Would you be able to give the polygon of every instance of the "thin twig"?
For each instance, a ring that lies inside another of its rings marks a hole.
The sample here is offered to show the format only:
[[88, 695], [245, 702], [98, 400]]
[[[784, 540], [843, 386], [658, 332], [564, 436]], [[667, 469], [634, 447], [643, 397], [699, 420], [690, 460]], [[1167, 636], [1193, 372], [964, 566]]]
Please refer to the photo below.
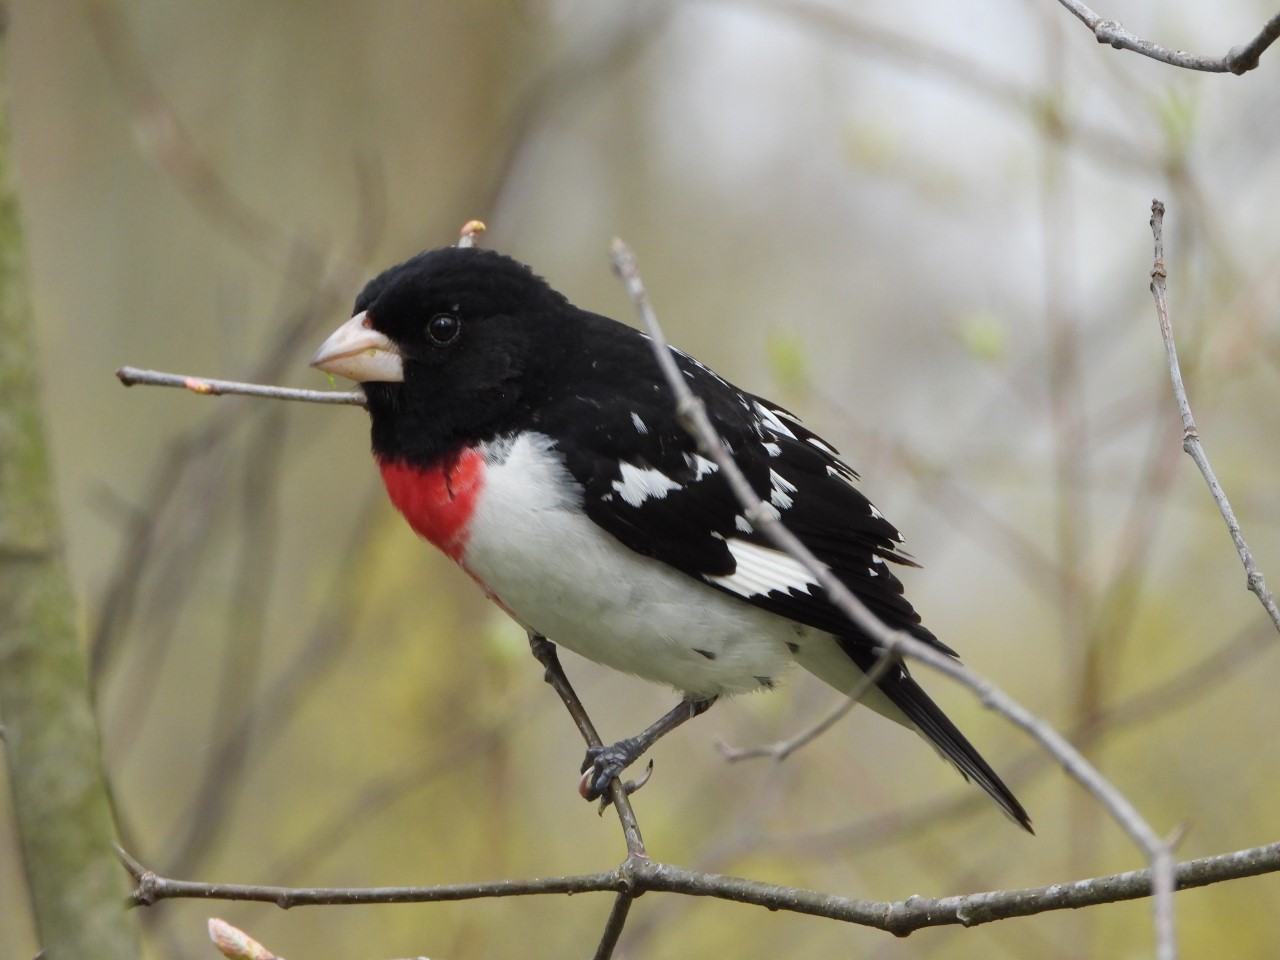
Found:
[[611, 259], [651, 340], [654, 354], [674, 397], [678, 419], [695, 440], [701, 453], [716, 463], [753, 526], [777, 548], [801, 563], [823, 588], [832, 603], [881, 647], [923, 662], [969, 688], [987, 708], [992, 709], [1036, 739], [1068, 773], [1097, 798], [1148, 858], [1155, 880], [1158, 960], [1175, 960], [1176, 942], [1172, 919], [1174, 861], [1168, 844], [1159, 836], [1131, 802], [1050, 724], [1036, 716], [990, 681], [906, 633], [888, 628], [762, 504], [711, 424], [702, 401], [694, 395], [679, 372], [643, 286], [634, 255], [624, 242], [615, 238]]
[[717, 747], [728, 763], [763, 757], [768, 757], [780, 762], [788, 758], [791, 754], [812, 742], [844, 718], [899, 659], [886, 648], [880, 651], [870, 669], [862, 675], [837, 707], [816, 723], [795, 735], [775, 742], [746, 748], [737, 748], [723, 742], [717, 742]]
[[127, 366], [116, 370], [116, 376], [124, 386], [149, 385], [181, 388], [202, 395], [242, 395], [325, 404], [365, 406], [364, 393], [358, 391], [342, 392], [298, 389], [268, 385], [189, 376]]
[[[239, 514], [244, 520], [234, 587], [225, 617], [226, 639], [220, 645], [222, 656], [209, 730], [211, 740], [233, 728], [241, 717], [252, 725], [254, 698], [261, 680], [265, 618], [276, 569], [275, 560], [280, 538], [279, 509], [279, 479], [285, 432], [285, 407], [270, 407], [270, 416], [258, 427], [243, 468], [243, 491]], [[251, 750], [256, 746], [252, 727], [225, 741], [223, 748], [201, 751], [209, 761], [196, 776], [190, 805], [161, 846], [166, 852], [168, 864], [185, 871], [203, 860], [233, 823], [227, 812], [248, 785], [244, 775]]]
[[[81, 5], [81, 20], [85, 23], [105, 61], [109, 77], [118, 88], [124, 108], [128, 110], [142, 154], [167, 176], [168, 180], [203, 216], [205, 221], [230, 237], [240, 248], [276, 266], [288, 267], [301, 255], [307, 272], [320, 275], [325, 288], [347, 291], [360, 273], [351, 263], [362, 263], [360, 252], [339, 270], [326, 269], [332, 262], [332, 250], [299, 241], [296, 230], [286, 228], [264, 214], [264, 206], [240, 195], [210, 156], [201, 149], [149, 67], [121, 6], [85, 0]], [[376, 222], [363, 232], [376, 235]], [[363, 209], [377, 209], [372, 203]]]
[[1258, 66], [1261, 54], [1280, 37], [1280, 13], [1274, 15], [1254, 38], [1244, 45], [1234, 47], [1221, 57], [1207, 57], [1169, 49], [1136, 36], [1125, 29], [1118, 21], [1105, 19], [1079, 0], [1058, 0], [1062, 5], [1085, 24], [1094, 34], [1099, 43], [1109, 44], [1115, 48], [1128, 50], [1167, 64], [1187, 69], [1206, 72], [1243, 74]]
[[1225, 493], [1218, 481], [1205, 452], [1194, 420], [1181, 374], [1168, 308], [1162, 231], [1165, 208], [1161, 201], [1153, 200], [1151, 222], [1155, 249], [1150, 288], [1155, 302], [1157, 316], [1166, 351], [1172, 384], [1183, 427], [1183, 449], [1195, 462], [1204, 478], [1224, 520], [1246, 572], [1247, 588], [1257, 596], [1276, 628], [1280, 632], [1280, 611], [1273, 596], [1267, 588], [1263, 575], [1253, 558]]
[[786, 759], [793, 753], [811, 743], [838, 723], [858, 705], [858, 700], [851, 696], [841, 698], [838, 706], [816, 722], [795, 734], [778, 740], [747, 747], [739, 747], [722, 740], [716, 740], [716, 748], [727, 762], [732, 763], [761, 758], [769, 758], [779, 762]]

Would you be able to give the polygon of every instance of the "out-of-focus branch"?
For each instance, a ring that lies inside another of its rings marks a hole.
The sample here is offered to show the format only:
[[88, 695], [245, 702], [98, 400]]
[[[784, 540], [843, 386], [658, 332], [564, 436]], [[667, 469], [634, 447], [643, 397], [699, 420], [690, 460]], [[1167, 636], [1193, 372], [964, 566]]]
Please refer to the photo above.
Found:
[[[296, 715], [308, 696], [313, 695], [319, 680], [349, 645], [354, 622], [361, 614], [363, 599], [352, 586], [343, 568], [339, 568], [322, 594], [325, 599], [311, 614], [312, 625], [303, 633], [307, 638], [294, 651], [287, 662], [256, 696], [252, 705], [235, 716], [208, 749], [207, 767], [214, 770], [225, 769], [235, 763], [234, 756], [242, 750], [241, 744], [253, 737], [253, 749], [262, 755], [287, 728], [286, 718]], [[383, 504], [379, 496], [368, 498], [364, 505], [352, 512], [357, 521], [351, 525], [348, 540], [335, 552], [348, 559], [350, 569], [358, 569], [371, 555], [375, 526], [373, 518]], [[208, 798], [197, 794], [178, 815], [179, 824], [196, 818], [207, 809]], [[172, 869], [185, 872], [197, 870], [203, 861], [199, 858], [180, 860], [170, 855], [165, 859]], [[224, 831], [230, 828], [224, 819], [212, 829]], [[352, 820], [347, 820], [345, 829], [349, 833]], [[173, 848], [166, 844], [162, 849], [168, 853]]]
[[[232, 818], [227, 814], [233, 798], [245, 787], [244, 769], [253, 743], [252, 728], [254, 702], [261, 674], [267, 601], [274, 583], [276, 555], [280, 537], [278, 480], [285, 437], [285, 408], [276, 406], [257, 430], [243, 469], [244, 488], [239, 514], [243, 519], [240, 552], [236, 565], [236, 580], [226, 615], [226, 631], [217, 694], [209, 728], [217, 747], [205, 752], [219, 761], [205, 764], [177, 837], [163, 843], [172, 864], [189, 864], [208, 854]], [[216, 737], [237, 726], [236, 721], [243, 717], [251, 728], [233, 739], [218, 743]]]
[[[0, 583], [0, 715], [14, 817], [35, 925], [44, 956], [52, 958], [140, 956], [137, 921], [126, 917], [118, 902], [125, 889], [110, 850], [115, 831], [72, 590], [64, 564], [63, 545], [41, 415], [36, 344], [25, 276], [25, 251], [9, 156], [8, 89], [3, 83], [8, 39], [0, 23], [0, 344]], [[23, 910], [26, 903], [9, 902], [5, 913]]]
[[745, 518], [774, 546], [802, 564], [821, 586], [835, 606], [887, 652], [917, 659], [969, 688], [982, 702], [1033, 737], [1057, 760], [1064, 770], [1095, 796], [1149, 859], [1154, 880], [1157, 953], [1159, 960], [1175, 960], [1177, 951], [1173, 918], [1174, 861], [1169, 844], [1159, 837], [1126, 796], [1111, 784], [1064, 736], [986, 679], [906, 633], [888, 628], [760, 501], [712, 425], [701, 400], [694, 395], [680, 373], [643, 286], [633, 253], [623, 241], [614, 239], [612, 261], [652, 342], [653, 352], [674, 399], [679, 421], [695, 440], [701, 453], [715, 462], [743, 508]]
[[1206, 57], [1179, 50], [1171, 50], [1130, 33], [1117, 21], [1104, 18], [1078, 0], [1058, 0], [1061, 4], [1089, 28], [1100, 43], [1108, 44], [1117, 49], [1125, 49], [1173, 66], [1204, 72], [1243, 74], [1258, 66], [1261, 54], [1280, 36], [1280, 12], [1273, 16], [1256, 36], [1245, 45], [1234, 47], [1220, 57]]
[[1155, 249], [1150, 288], [1155, 302], [1157, 317], [1166, 351], [1173, 388], [1183, 427], [1183, 449], [1193, 459], [1203, 476], [1226, 524], [1246, 572], [1248, 589], [1256, 595], [1276, 627], [1280, 632], [1280, 611], [1273, 596], [1266, 586], [1263, 575], [1253, 558], [1234, 513], [1206, 455], [1192, 413], [1180, 370], [1174, 337], [1168, 311], [1163, 241], [1163, 219], [1165, 208], [1161, 201], [1153, 200], [1150, 224], [1152, 229]]
[[[348, 263], [339, 263], [336, 270], [327, 268], [333, 263], [333, 251], [299, 241], [293, 232], [272, 221], [258, 207], [242, 198], [200, 147], [150, 71], [127, 21], [128, 11], [112, 0], [84, 0], [82, 6], [85, 20], [129, 109], [144, 153], [210, 222], [253, 254], [281, 268], [300, 271], [304, 277], [318, 277], [321, 286], [332, 292], [349, 290], [361, 272]], [[370, 176], [365, 170], [358, 181], [366, 202], [379, 196], [369, 185]], [[366, 221], [365, 240], [370, 241], [381, 230], [376, 218]], [[366, 208], [378, 212], [382, 205], [369, 201]]]
[[880, 652], [870, 670], [866, 671], [841, 700], [838, 706], [814, 724], [794, 735], [775, 742], [754, 747], [735, 747], [723, 742], [717, 744], [718, 749], [729, 763], [764, 757], [768, 757], [776, 761], [785, 760], [793, 753], [809, 744], [843, 719], [899, 659], [886, 649]]
[[791, 21], [831, 42], [845, 45], [864, 56], [884, 60], [909, 73], [936, 76], [949, 88], [964, 91], [982, 102], [989, 103], [1030, 121], [1039, 128], [1061, 127], [1072, 148], [1078, 148], [1111, 167], [1156, 172], [1161, 165], [1139, 145], [1094, 122], [1087, 116], [1073, 117], [1051, 106], [1055, 101], [1047, 92], [1028, 89], [1014, 78], [991, 71], [984, 64], [921, 38], [918, 33], [887, 27], [857, 15], [854, 5], [836, 5], [804, 0], [710, 0], [714, 3], [756, 10], [762, 14]]

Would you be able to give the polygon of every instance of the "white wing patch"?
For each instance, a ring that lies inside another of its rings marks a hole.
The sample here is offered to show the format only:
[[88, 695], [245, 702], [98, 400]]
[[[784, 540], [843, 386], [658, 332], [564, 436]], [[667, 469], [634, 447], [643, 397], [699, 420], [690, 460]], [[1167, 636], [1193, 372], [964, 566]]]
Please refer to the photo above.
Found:
[[796, 439], [795, 435], [790, 428], [785, 425], [777, 412], [757, 401], [753, 406], [756, 414], [766, 427], [778, 434], [791, 438]]
[[776, 471], [770, 470], [771, 488], [770, 503], [779, 510], [789, 509], [793, 504], [793, 498], [789, 495], [796, 492], [797, 487]]
[[821, 439], [815, 436], [807, 438], [808, 443], [823, 453], [833, 458], [838, 457], [838, 451]]
[[649, 429], [640, 416], [636, 413], [632, 411], [631, 416], [632, 422], [637, 432], [642, 435], [645, 435], [649, 433]]
[[736, 562], [736, 569], [732, 574], [707, 577], [708, 581], [746, 598], [775, 591], [784, 593], [790, 590], [808, 592], [818, 584], [805, 567], [796, 560], [774, 549], [736, 538], [728, 538], [726, 543]]
[[797, 425], [803, 425], [803, 420], [799, 417], [781, 408], [773, 408], [775, 414], [781, 418]]
[[828, 475], [834, 478], [842, 480], [852, 486], [856, 486], [854, 472], [841, 462], [837, 461], [836, 464], [828, 464], [825, 468]]
[[639, 507], [649, 498], [663, 499], [673, 490], [679, 489], [680, 485], [657, 469], [641, 467], [622, 461], [619, 466], [621, 476], [611, 484], [613, 488], [630, 506]]
[[684, 457], [686, 464], [695, 471], [694, 481], [699, 480], [708, 475], [716, 472], [719, 468], [716, 463], [698, 454], [689, 455], [685, 453]]

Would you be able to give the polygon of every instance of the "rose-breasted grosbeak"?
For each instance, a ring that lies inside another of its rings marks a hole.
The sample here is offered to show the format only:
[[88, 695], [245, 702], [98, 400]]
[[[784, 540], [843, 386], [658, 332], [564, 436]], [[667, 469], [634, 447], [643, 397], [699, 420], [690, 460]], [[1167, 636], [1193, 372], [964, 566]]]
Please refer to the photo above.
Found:
[[[878, 647], [834, 607], [806, 569], [753, 531], [716, 465], [703, 457], [679, 423], [646, 334], [576, 307], [523, 264], [486, 249], [451, 247], [428, 251], [382, 273], [357, 297], [353, 316], [319, 348], [312, 366], [362, 383], [371, 417], [373, 452], [391, 500], [414, 530], [459, 563], [521, 626], [598, 662], [683, 692], [683, 703], [639, 736], [587, 754], [583, 791], [593, 798], [660, 736], [724, 695], [771, 688], [795, 661], [839, 691], [849, 692], [877, 659]], [[903, 538], [855, 486], [856, 475], [833, 448], [780, 406], [738, 389], [692, 358], [675, 351], [678, 366], [760, 498], [882, 621], [954, 656], [919, 620], [890, 565], [915, 565], [898, 547]], [[916, 730], [1028, 831], [1030, 818], [1010, 790], [902, 665], [892, 665], [863, 699], [871, 709]]]

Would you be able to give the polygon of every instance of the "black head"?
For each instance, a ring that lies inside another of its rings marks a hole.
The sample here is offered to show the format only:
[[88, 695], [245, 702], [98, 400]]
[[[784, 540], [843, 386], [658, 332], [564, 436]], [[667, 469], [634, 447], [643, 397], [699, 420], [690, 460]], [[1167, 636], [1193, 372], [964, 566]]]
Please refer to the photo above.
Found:
[[357, 297], [352, 318], [323, 344], [311, 365], [359, 381], [369, 401], [375, 453], [384, 457], [428, 463], [463, 442], [495, 436], [537, 401], [544, 375], [568, 347], [560, 333], [565, 315], [573, 310], [565, 298], [523, 264], [487, 249], [448, 247], [424, 252], [387, 270], [369, 283]]

